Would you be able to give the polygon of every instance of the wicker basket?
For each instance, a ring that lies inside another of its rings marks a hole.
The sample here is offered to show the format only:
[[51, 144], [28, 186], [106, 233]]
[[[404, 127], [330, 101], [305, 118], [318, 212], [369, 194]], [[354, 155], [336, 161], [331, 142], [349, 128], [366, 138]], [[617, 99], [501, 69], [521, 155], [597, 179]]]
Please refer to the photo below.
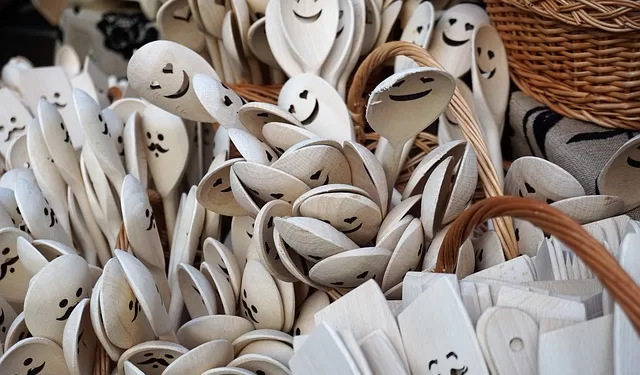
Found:
[[455, 267], [458, 254], [457, 250], [468, 237], [476, 226], [491, 218], [509, 216], [527, 220], [547, 233], [555, 236], [575, 252], [578, 257], [590, 268], [630, 319], [636, 331], [640, 334], [640, 287], [622, 268], [611, 254], [577, 222], [565, 214], [544, 202], [529, 198], [511, 197], [496, 197], [486, 199], [481, 201], [462, 213], [453, 223], [445, 237], [440, 251], [436, 266], [436, 271], [452, 273]]
[[562, 115], [595, 123], [603, 127], [640, 130], [640, 0], [485, 0], [488, 14], [501, 36], [507, 51], [512, 79], [523, 91]]

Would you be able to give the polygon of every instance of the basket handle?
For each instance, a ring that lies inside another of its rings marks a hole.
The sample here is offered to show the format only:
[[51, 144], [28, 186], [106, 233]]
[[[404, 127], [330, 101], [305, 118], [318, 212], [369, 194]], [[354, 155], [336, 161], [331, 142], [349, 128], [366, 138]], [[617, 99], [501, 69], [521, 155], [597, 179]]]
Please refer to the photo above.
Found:
[[[409, 57], [422, 66], [429, 66], [444, 69], [426, 50], [411, 43], [399, 41], [386, 43], [372, 51], [361, 64], [354, 76], [347, 98], [347, 105], [354, 122], [363, 127], [365, 123], [366, 85], [373, 71], [387, 60], [401, 55]], [[477, 156], [479, 174], [486, 197], [503, 196], [502, 188], [490, 159], [482, 133], [470, 109], [457, 88], [456, 88], [450, 104], [451, 109], [459, 124], [465, 137], [471, 144]], [[493, 222], [502, 244], [507, 260], [516, 257], [518, 253], [512, 221], [508, 218], [496, 218]]]
[[579, 224], [568, 216], [560, 211], [543, 202], [529, 198], [511, 197], [493, 197], [480, 201], [464, 212], [453, 222], [443, 241], [436, 264], [436, 271], [452, 273], [455, 267], [458, 254], [457, 250], [469, 236], [477, 225], [489, 219], [502, 216], [510, 216], [527, 220], [540, 228], [546, 233], [552, 234], [574, 251], [591, 269], [621, 307], [633, 324], [637, 332], [640, 333], [640, 288], [622, 268], [611, 254]]
[[640, 3], [636, 0], [619, 0], [609, 1], [604, 4], [600, 1], [566, 0], [560, 2], [556, 0], [501, 0], [506, 4], [511, 5], [524, 11], [555, 20], [569, 25], [586, 28], [590, 28], [613, 33], [627, 33], [640, 31], [640, 22], [637, 18], [640, 14]]

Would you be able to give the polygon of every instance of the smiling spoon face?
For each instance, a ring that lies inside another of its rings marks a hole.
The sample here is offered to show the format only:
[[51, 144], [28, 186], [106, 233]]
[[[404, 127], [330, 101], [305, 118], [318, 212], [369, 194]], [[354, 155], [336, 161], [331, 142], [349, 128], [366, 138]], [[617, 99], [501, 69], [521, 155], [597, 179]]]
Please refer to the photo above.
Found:
[[8, 149], [14, 140], [26, 132], [27, 127], [31, 120], [32, 116], [16, 96], [8, 88], [0, 88], [0, 103], [3, 103], [0, 107], [0, 152], [6, 159]]
[[[290, 46], [293, 54], [301, 64], [306, 72], [318, 73], [330, 52], [334, 42], [334, 36], [338, 29], [339, 9], [338, 0], [324, 0], [319, 2], [314, 0], [283, 0], [280, 5], [280, 14], [285, 38]], [[314, 37], [313, 42], [308, 41], [310, 35]]]
[[189, 152], [189, 140], [185, 125], [181, 118], [153, 105], [149, 105], [142, 115], [142, 131], [147, 154], [147, 162], [157, 190], [163, 197], [168, 195], [174, 188], [184, 173]]
[[46, 374], [69, 375], [63, 352], [59, 345], [45, 338], [36, 337], [32, 337], [19, 342], [4, 354], [0, 360], [0, 373], [5, 374], [30, 375]]
[[[371, 127], [382, 136], [394, 145], [400, 146], [431, 124], [444, 110], [449, 103], [455, 88], [455, 81], [449, 73], [438, 69], [427, 67], [421, 67], [407, 70], [394, 74], [383, 81], [375, 88], [368, 101], [366, 116]], [[400, 116], [404, 113], [412, 115], [409, 116]]]
[[445, 12], [437, 23], [433, 33], [432, 42], [429, 47], [429, 51], [438, 62], [449, 72], [456, 77], [460, 77], [468, 71], [470, 67], [471, 55], [471, 41], [474, 29], [484, 24], [489, 24], [489, 18], [485, 11], [481, 8], [473, 4], [460, 4], [451, 8]]
[[210, 122], [215, 121], [202, 106], [198, 100], [193, 89], [191, 80], [195, 74], [201, 73], [218, 78], [217, 74], [205, 60], [195, 52], [177, 43], [162, 40], [149, 43], [140, 48], [133, 55], [128, 64], [127, 73], [130, 85], [145, 99], [151, 103], [183, 118], [195, 121]]
[[87, 262], [80, 256], [71, 254], [58, 257], [43, 267], [37, 275], [31, 281], [25, 300], [25, 322], [30, 332], [35, 336], [48, 338], [61, 345], [65, 325], [75, 306], [83, 299], [89, 296], [92, 286], [92, 279]]
[[509, 95], [509, 88], [510, 84], [506, 51], [499, 34], [491, 25], [481, 25], [474, 30], [472, 42], [472, 73], [473, 87], [479, 88], [474, 91], [474, 97], [481, 99], [476, 101], [483, 106], [482, 110], [488, 110], [499, 128], [501, 133], [504, 125], [504, 121]]

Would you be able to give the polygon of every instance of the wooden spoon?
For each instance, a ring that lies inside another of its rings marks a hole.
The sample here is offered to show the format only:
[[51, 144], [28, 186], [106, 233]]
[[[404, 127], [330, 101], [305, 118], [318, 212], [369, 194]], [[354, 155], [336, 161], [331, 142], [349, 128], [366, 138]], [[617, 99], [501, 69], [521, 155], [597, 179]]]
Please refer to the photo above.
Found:
[[24, 167], [31, 167], [31, 165], [28, 153], [27, 142], [27, 134], [22, 134], [15, 138], [8, 148], [6, 154], [5, 165], [5, 169], [8, 169]]
[[58, 344], [48, 339], [39, 337], [32, 337], [21, 341], [12, 346], [0, 359], [0, 372], [4, 374], [35, 373], [45, 370], [47, 374], [66, 375], [70, 375], [63, 352]]
[[382, 290], [386, 291], [401, 282], [407, 272], [419, 268], [426, 249], [424, 242], [424, 238], [420, 221], [418, 218], [414, 218], [409, 224], [393, 251], [389, 260], [382, 279]]
[[251, 79], [246, 58], [244, 55], [238, 22], [238, 18], [232, 10], [228, 10], [223, 20], [222, 29], [222, 44], [226, 51], [226, 56], [230, 65], [230, 69], [234, 75], [234, 79], [232, 83], [238, 80], [244, 81]]
[[393, 0], [386, 4], [382, 10], [381, 17], [381, 24], [379, 33], [375, 45], [376, 48], [386, 43], [397, 21], [403, 7], [403, 3], [401, 0], [400, 2]]
[[283, 302], [277, 286], [271, 275], [260, 261], [253, 260], [249, 260], [246, 265], [243, 275], [242, 284], [242, 289], [240, 299], [242, 304], [240, 309], [243, 317], [251, 321], [257, 329], [273, 329], [278, 330], [282, 329], [284, 322], [284, 317]]
[[[435, 11], [431, 2], [423, 2], [415, 8], [408, 22], [404, 27], [400, 40], [415, 44], [422, 48], [426, 49], [429, 44], [435, 23]], [[394, 71], [396, 73], [406, 69], [412, 68], [417, 65], [414, 60], [405, 56], [398, 56], [395, 60]]]
[[[196, 74], [201, 73], [218, 78], [217, 74], [209, 64], [198, 54], [186, 47], [170, 41], [160, 40], [146, 44], [135, 52], [129, 62], [127, 69], [127, 75], [130, 85], [145, 99], [151, 103], [186, 119], [197, 121], [210, 122], [215, 121], [198, 101], [190, 81]], [[149, 56], [156, 57], [150, 60]]]
[[190, 351], [174, 360], [163, 372], [164, 375], [179, 375], [187, 373], [201, 373], [209, 369], [225, 365], [233, 359], [233, 350], [230, 342], [226, 340], [213, 340], [190, 350]]
[[268, 44], [278, 64], [289, 77], [295, 76], [304, 72], [302, 67], [295, 57], [285, 38], [285, 33], [281, 17], [281, 6], [280, 2], [270, 2], [267, 4], [265, 16], [265, 28]]
[[498, 174], [498, 178], [503, 178], [502, 154], [500, 145], [509, 96], [509, 89], [510, 85], [507, 56], [500, 35], [490, 24], [483, 24], [474, 29], [471, 46], [472, 51], [471, 64], [472, 80], [473, 84], [477, 115], [485, 137], [492, 162]]
[[354, 29], [352, 46], [347, 60], [342, 70], [341, 76], [338, 81], [337, 90], [343, 98], [345, 96], [347, 82], [351, 76], [353, 70], [357, 64], [360, 57], [363, 46], [363, 42], [366, 36], [365, 31], [367, 26], [366, 5], [365, 6], [366, 0], [353, 0], [349, 2], [353, 5], [354, 23]]
[[353, 45], [353, 41], [355, 33], [355, 22], [354, 7], [350, 0], [338, 0], [339, 9], [337, 31], [335, 35], [335, 39], [328, 55], [322, 66], [320, 76], [322, 77], [333, 86], [337, 87], [338, 81], [349, 58]]
[[74, 103], [79, 120], [84, 130], [86, 145], [92, 150], [105, 174], [118, 192], [120, 191], [124, 177], [126, 173], [123, 166], [115, 146], [111, 140], [111, 136], [105, 120], [101, 113], [99, 106], [91, 97], [81, 90], [74, 89], [73, 95]]
[[4, 347], [4, 352], [6, 352], [19, 341], [33, 336], [28, 330], [24, 321], [24, 312], [20, 312], [13, 320], [7, 331], [6, 339], [5, 339], [3, 347]]
[[344, 142], [344, 153], [348, 161], [351, 171], [353, 185], [365, 190], [378, 205], [381, 210], [383, 218], [386, 216], [389, 204], [389, 192], [383, 168], [379, 162], [371, 152], [365, 147], [356, 142], [350, 141]]
[[544, 159], [530, 156], [517, 158], [511, 165], [507, 174], [504, 185], [505, 194], [536, 199], [546, 202], [550, 204], [565, 199], [585, 195], [583, 186], [569, 173], [560, 167]]
[[142, 311], [140, 304], [129, 284], [123, 269], [117, 259], [111, 258], [104, 267], [100, 296], [100, 308], [105, 331], [110, 342], [119, 347], [125, 349], [154, 338], [154, 334], [145, 315]]
[[89, 268], [85, 260], [79, 256], [72, 254], [68, 254], [55, 259], [45, 265], [31, 281], [30, 286], [25, 297], [25, 322], [30, 332], [36, 336], [47, 338], [61, 344], [65, 325], [74, 308], [83, 299], [88, 297], [92, 286]]
[[599, 173], [597, 181], [597, 186], [599, 194], [605, 194], [618, 196], [624, 199], [625, 212], [634, 208], [640, 205], [640, 195], [630, 187], [635, 185], [638, 177], [637, 171], [640, 166], [640, 137], [636, 136], [622, 145], [608, 161], [603, 170]]
[[8, 334], [9, 329], [13, 323], [17, 319], [17, 315], [13, 308], [4, 298], [0, 298], [0, 307], [1, 315], [3, 319], [0, 325], [2, 332], [0, 332], [0, 337], [4, 343], [6, 342]]
[[125, 120], [121, 120], [118, 114], [110, 109], [106, 108], [102, 110], [102, 114], [106, 122], [109, 134], [111, 134], [111, 139], [117, 150], [121, 162], [124, 166], [125, 161], [124, 154], [124, 142], [123, 138], [124, 126], [124, 122]]
[[167, 311], [164, 306], [159, 291], [149, 270], [136, 258], [132, 255], [115, 248], [114, 253], [124, 271], [130, 286], [134, 293], [156, 336], [162, 339], [168, 339], [175, 342], [175, 335], [172, 329]]
[[237, 302], [238, 298], [235, 294], [229, 277], [215, 265], [211, 266], [207, 262], [203, 262], [200, 267], [200, 270], [205, 277], [216, 292], [219, 297], [219, 301], [217, 310], [222, 311], [228, 315], [232, 315], [236, 314], [237, 308]]
[[[447, 72], [437, 69], [426, 67], [404, 70], [386, 79], [375, 88], [368, 101], [366, 116], [370, 126], [383, 137], [389, 141], [390, 155], [382, 161], [386, 176], [388, 189], [391, 192], [399, 171], [399, 165], [404, 144], [415, 136], [438, 117], [444, 110], [452, 97], [455, 86], [455, 80]], [[411, 120], [398, 123], [394, 121], [396, 113], [404, 113], [404, 112], [416, 114]], [[436, 92], [432, 93], [435, 88]]]
[[116, 100], [107, 107], [118, 115], [122, 122], [126, 122], [129, 118], [134, 112], [142, 113], [148, 104], [147, 102], [141, 99], [137, 98], [122, 98], [117, 100]]
[[193, 88], [198, 100], [214, 120], [227, 129], [234, 128], [246, 130], [239, 119], [238, 110], [247, 102], [242, 98], [238, 94], [223, 83], [218, 80], [217, 77], [205, 74], [196, 74], [193, 78]]
[[364, 39], [362, 41], [362, 45], [360, 53], [361, 57], [369, 54], [375, 45], [382, 25], [382, 20], [381, 16], [382, 10], [382, 6], [378, 0], [364, 0], [365, 10], [364, 12], [365, 18]]
[[[304, 127], [320, 137], [335, 140], [339, 142], [354, 140], [354, 131], [348, 111], [341, 96], [334, 88], [321, 78], [313, 74], [306, 73], [298, 75], [288, 80], [282, 88], [278, 98], [278, 106], [285, 108], [297, 118]], [[323, 8], [322, 17], [327, 9]]]
[[470, 69], [472, 52], [470, 43], [472, 39], [474, 29], [481, 25], [490, 23], [487, 13], [480, 7], [474, 4], [459, 4], [450, 8], [443, 13], [436, 25], [433, 34], [433, 42], [429, 47], [429, 51], [434, 58], [449, 72], [455, 77], [459, 77], [463, 75]]
[[243, 130], [233, 128], [228, 130], [229, 137], [240, 153], [244, 157], [246, 161], [266, 165], [270, 165], [278, 160], [278, 157], [275, 151], [271, 149], [268, 145], [261, 141], [250, 133]]
[[262, 141], [266, 141], [263, 135], [263, 127], [267, 124], [272, 122], [292, 124], [298, 126], [302, 126], [295, 116], [275, 105], [269, 103], [251, 102], [243, 105], [238, 111], [239, 120], [250, 133]]
[[320, 291], [316, 291], [306, 299], [300, 309], [294, 327], [293, 332], [295, 336], [312, 334], [316, 326], [314, 318], [315, 313], [330, 305], [329, 296], [325, 293]]
[[124, 351], [121, 348], [117, 347], [110, 342], [106, 335], [102, 318], [100, 304], [100, 295], [102, 282], [102, 278], [100, 276], [96, 282], [91, 294], [90, 307], [90, 319], [97, 338], [107, 354], [113, 361], [118, 360]]
[[[443, 145], [443, 144], [458, 140], [466, 140], [459, 125], [458, 120], [454, 114], [451, 105], [449, 105], [443, 114], [439, 117], [438, 136], [439, 145]], [[456, 85], [464, 100], [468, 104], [472, 114], [475, 116], [475, 101], [473, 93], [467, 84], [458, 78], [456, 78]]]
[[202, 248], [204, 259], [209, 265], [217, 265], [220, 270], [226, 275], [233, 289], [235, 297], [239, 297], [240, 293], [242, 274], [242, 270], [239, 265], [234, 253], [230, 250], [221, 242], [213, 238], [207, 238], [204, 242]]
[[382, 276], [391, 256], [391, 251], [383, 248], [372, 247], [349, 250], [328, 257], [320, 261], [309, 270], [309, 275], [310, 279], [322, 285], [333, 287], [356, 287], [371, 279], [376, 280]]
[[293, 248], [296, 252], [312, 262], [317, 262], [328, 257], [348, 250], [357, 249], [358, 245], [352, 241], [345, 235], [330, 225], [317, 219], [302, 217], [291, 217], [289, 218], [274, 218], [275, 227], [284, 241]]
[[622, 214], [625, 208], [623, 199], [617, 196], [601, 195], [582, 196], [569, 198], [552, 203], [551, 206], [563, 212], [581, 224], [584, 224], [616, 216]]
[[187, 164], [189, 151], [189, 139], [182, 119], [156, 106], [149, 105], [142, 115], [143, 132], [146, 137], [147, 160], [150, 173], [153, 179], [157, 192], [162, 196], [165, 216], [165, 221], [170, 241], [173, 237], [173, 230], [175, 226], [177, 210], [177, 186], [184, 173]]
[[[78, 203], [83, 218], [93, 242], [100, 261], [103, 265], [111, 257], [111, 253], [93, 214], [85, 188], [80, 166], [74, 149], [70, 141], [71, 137], [60, 114], [53, 105], [44, 100], [39, 100], [37, 110], [43, 136], [51, 157], [60, 174], [71, 189]], [[91, 251], [89, 248], [84, 251]]]
[[291, 216], [291, 205], [286, 202], [279, 200], [275, 200], [265, 204], [260, 210], [256, 216], [254, 233], [257, 253], [260, 259], [270, 274], [276, 278], [284, 281], [293, 282], [298, 281], [287, 269], [279, 258], [275, 245], [273, 234], [275, 227], [273, 218]]
[[[57, 212], [56, 216], [67, 234], [66, 242], [71, 243], [71, 232], [66, 194], [67, 187], [56, 167], [46, 145], [39, 121], [34, 119], [30, 125], [29, 129], [26, 136], [26, 143], [29, 154], [30, 163], [37, 181], [47, 201], [51, 202], [51, 207]], [[87, 249], [88, 261], [92, 264], [96, 264], [96, 256], [95, 249]]]
[[123, 140], [125, 152], [125, 168], [128, 174], [135, 176], [145, 189], [148, 184], [148, 167], [146, 145], [143, 139], [142, 118], [140, 113], [134, 112], [127, 120], [123, 135]]
[[32, 117], [29, 111], [16, 95], [9, 88], [0, 88], [0, 101], [4, 104], [0, 109], [0, 120], [4, 126], [0, 131], [0, 153], [5, 156], [8, 154], [8, 148], [17, 137], [27, 132], [27, 127], [30, 122]]
[[446, 209], [444, 216], [442, 220], [443, 224], [447, 224], [452, 221], [469, 205], [476, 190], [478, 175], [478, 168], [476, 156], [470, 143], [467, 143], [461, 161], [457, 164], [457, 169], [455, 173], [453, 185], [450, 192]]
[[[284, 37], [290, 47], [293, 54], [305, 71], [318, 75], [333, 46], [335, 33], [338, 29], [339, 9], [338, 0], [325, 1], [320, 6], [314, 2], [299, 3], [294, 1], [285, 1], [280, 4], [280, 15]], [[310, 44], [307, 35], [314, 35], [314, 42]]]
[[186, 347], [191, 349], [208, 342], [215, 340], [227, 340], [231, 342], [246, 333], [254, 330], [253, 324], [245, 318], [231, 315], [210, 315], [191, 320], [183, 325], [178, 331], [178, 336], [180, 343]]
[[214, 315], [217, 313], [217, 303], [214, 290], [204, 275], [194, 267], [184, 263], [178, 264], [178, 271], [177, 275], [180, 286], [180, 292], [183, 296], [186, 308], [191, 318], [197, 318], [201, 316]]
[[284, 200], [291, 203], [301, 195], [310, 189], [305, 183], [293, 176], [272, 167], [250, 162], [237, 162], [231, 168], [245, 187], [258, 199], [267, 202], [276, 199]]
[[122, 354], [118, 360], [117, 369], [121, 372], [124, 368], [126, 362], [132, 363], [147, 375], [160, 375], [174, 360], [187, 353], [188, 349], [178, 344], [164, 341], [150, 341], [136, 345], [129, 349]]
[[278, 62], [274, 56], [267, 37], [266, 30], [266, 17], [262, 17], [255, 21], [250, 27], [247, 33], [247, 40], [248, 46], [252, 54], [259, 60], [270, 67], [271, 83], [280, 84], [285, 81], [284, 73], [282, 71]]
[[351, 184], [351, 173], [348, 162], [341, 151], [334, 147], [322, 145], [315, 145], [302, 148], [289, 152], [285, 152], [280, 159], [274, 162], [271, 166], [276, 169], [283, 171], [299, 179], [311, 188], [329, 184]]
[[215, 212], [222, 215], [231, 216], [241, 216], [247, 214], [241, 207], [235, 199], [230, 186], [230, 174], [231, 166], [237, 162], [245, 160], [241, 158], [237, 158], [226, 161], [208, 172], [203, 178], [197, 188], [197, 199], [207, 210]]
[[90, 373], [93, 369], [95, 357], [95, 352], [98, 341], [90, 321], [89, 298], [84, 298], [76, 307], [71, 314], [64, 329], [62, 346], [65, 358], [71, 375], [78, 375]]
[[15, 228], [10, 227], [0, 228], [0, 248], [2, 248], [2, 254], [0, 258], [2, 261], [2, 268], [5, 272], [0, 272], [0, 296], [13, 303], [22, 304], [28, 289], [31, 274], [25, 266], [29, 259], [20, 257], [20, 247], [24, 246], [23, 240], [27, 245], [32, 238], [25, 233]]
[[42, 192], [38, 186], [24, 179], [19, 179], [16, 183], [16, 201], [28, 228], [35, 238], [49, 238], [71, 245], [70, 237], [58, 222], [56, 215], [52, 208], [47, 202]]
[[205, 45], [205, 40], [204, 36], [199, 30], [187, 0], [170, 0], [165, 2], [158, 10], [156, 21], [160, 32], [164, 39], [178, 43], [199, 53], [204, 51]]
[[315, 218], [325, 222], [329, 223], [356, 243], [360, 245], [364, 245], [370, 242], [376, 235], [380, 227], [381, 219], [381, 215], [380, 208], [370, 199], [359, 194], [347, 193], [328, 193], [314, 196], [307, 199], [300, 205], [300, 213], [302, 216]]

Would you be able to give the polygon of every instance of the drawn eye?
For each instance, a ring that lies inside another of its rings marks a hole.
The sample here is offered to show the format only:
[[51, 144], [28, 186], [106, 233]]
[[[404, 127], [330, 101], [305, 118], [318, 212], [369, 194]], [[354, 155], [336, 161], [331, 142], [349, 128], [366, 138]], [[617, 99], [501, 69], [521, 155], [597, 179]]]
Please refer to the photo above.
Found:
[[453, 18], [449, 20], [449, 23], [452, 27], [457, 21], [457, 19]]
[[162, 70], [163, 73], [168, 74], [173, 74], [173, 67], [171, 63], [169, 63], [165, 65], [165, 66]]
[[495, 56], [493, 51], [489, 50], [488, 53], [488, 55], [489, 59], [493, 59], [494, 57]]
[[434, 80], [433, 78], [429, 77], [421, 77], [420, 80], [423, 81], [421, 82], [427, 84], [425, 83], [433, 82]]
[[404, 84], [405, 80], [400, 80], [398, 81], [391, 86], [394, 87], [396, 88], [399, 87], [403, 84]]
[[308, 90], [306, 90], [302, 91], [299, 95], [299, 97], [303, 99], [307, 99], [308, 94]]
[[481, 47], [478, 47], [477, 50], [477, 54], [480, 55], [481, 55], [481, 51], [482, 51]]
[[16, 117], [11, 117], [10, 120], [11, 123], [15, 123], [17, 121]]
[[4, 126], [2, 125], [0, 125], [0, 131], [4, 131]]
[[153, 81], [150, 85], [150, 89], [153, 90], [159, 89], [161, 88], [160, 84], [156, 81]]
[[416, 29], [417, 32], [420, 33], [422, 32], [423, 28], [423, 26], [418, 26]]
[[465, 30], [468, 31], [469, 31], [474, 29], [474, 25], [470, 24], [471, 23], [466, 23], [465, 26]]
[[56, 91], [53, 95], [55, 99], [56, 97], [56, 99], [60, 98], [60, 94], [57, 92]]

